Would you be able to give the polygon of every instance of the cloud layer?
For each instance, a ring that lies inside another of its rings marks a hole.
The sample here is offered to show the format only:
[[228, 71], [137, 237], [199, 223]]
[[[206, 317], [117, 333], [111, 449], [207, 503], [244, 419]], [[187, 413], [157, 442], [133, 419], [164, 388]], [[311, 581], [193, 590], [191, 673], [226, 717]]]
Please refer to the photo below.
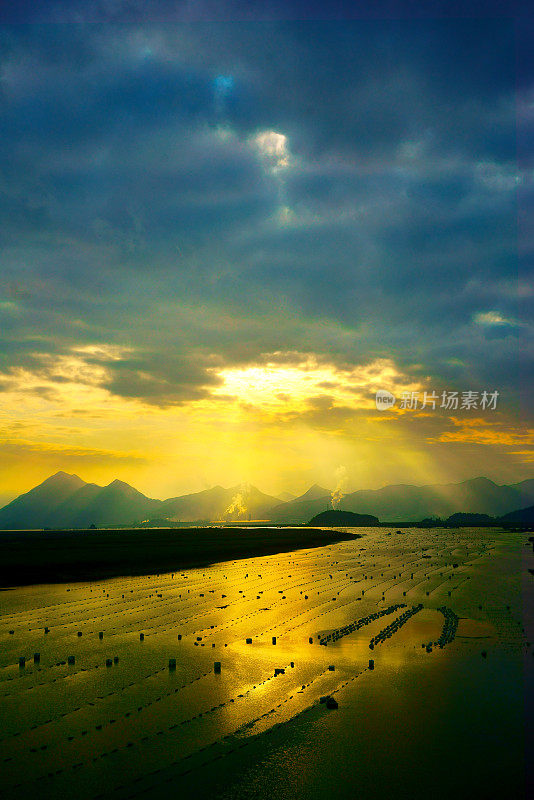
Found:
[[526, 69], [517, 74], [513, 19], [419, 19], [306, 22], [270, 21], [170, 22], [141, 19], [140, 9], [123, 25], [124, 4], [77, 7], [70, 24], [3, 26], [0, 32], [0, 200], [2, 263], [0, 282], [0, 391], [62, 397], [67, 383], [164, 410], [224, 394], [224, 375], [278, 361], [312, 358], [341, 373], [389, 360], [409, 384], [460, 390], [500, 390], [504, 410], [517, 415], [532, 359], [528, 266], [533, 244], [523, 221], [533, 195], [532, 137], [534, 89]]

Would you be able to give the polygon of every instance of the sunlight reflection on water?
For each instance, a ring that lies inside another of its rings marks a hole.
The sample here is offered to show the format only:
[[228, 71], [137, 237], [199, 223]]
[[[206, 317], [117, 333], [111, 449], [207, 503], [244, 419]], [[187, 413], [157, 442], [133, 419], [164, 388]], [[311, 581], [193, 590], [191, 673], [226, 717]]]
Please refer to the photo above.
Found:
[[[476, 780], [487, 790], [505, 779], [516, 788], [520, 767], [523, 657], [527, 647], [522, 627], [520, 575], [521, 535], [492, 529], [408, 530], [402, 535], [383, 529], [352, 529], [365, 537], [323, 548], [233, 562], [167, 575], [122, 578], [81, 584], [19, 588], [3, 593], [0, 677], [4, 782], [8, 796], [38, 789], [40, 796], [69, 797], [74, 779], [78, 798], [87, 798], [111, 791], [118, 797], [159, 795], [166, 781], [179, 781], [186, 796], [326, 798], [335, 786], [336, 797], [388, 796], [401, 787], [422, 798], [425, 781], [434, 781], [431, 792], [439, 798], [452, 790], [461, 770], [468, 769], [456, 797], [475, 792]], [[440, 607], [452, 608], [460, 619], [456, 638], [442, 649], [436, 644], [445, 622]], [[369, 641], [407, 610], [422, 603], [422, 609], [371, 650]], [[362, 626], [323, 646], [318, 640], [360, 621]], [[334, 693], [340, 708], [330, 713], [318, 698]], [[394, 612], [363, 624], [367, 617], [392, 606]], [[457, 747], [470, 752], [470, 768]], [[221, 675], [214, 674], [214, 661], [221, 661]], [[168, 670], [169, 658], [176, 658], [176, 670]], [[26, 667], [17, 666], [20, 655], [26, 656]], [[422, 777], [415, 782], [415, 761]], [[64, 663], [74, 654], [75, 665]]]

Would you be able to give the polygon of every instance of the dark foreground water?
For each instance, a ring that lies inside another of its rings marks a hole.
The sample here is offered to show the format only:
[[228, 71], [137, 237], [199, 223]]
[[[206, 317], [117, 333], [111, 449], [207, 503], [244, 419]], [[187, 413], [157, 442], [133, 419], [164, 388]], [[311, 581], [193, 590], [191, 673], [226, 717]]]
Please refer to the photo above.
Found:
[[[462, 798], [525, 797], [525, 755], [532, 716], [532, 628], [533, 556], [526, 535], [489, 529], [387, 531], [382, 529], [357, 530], [366, 537], [317, 549], [237, 561], [179, 573], [10, 590], [0, 594], [3, 616], [0, 632], [0, 688], [2, 789], [5, 797], [128, 797], [263, 798]], [[318, 702], [327, 694], [337, 699], [337, 710]], [[215, 661], [221, 662], [221, 674], [214, 674]]]

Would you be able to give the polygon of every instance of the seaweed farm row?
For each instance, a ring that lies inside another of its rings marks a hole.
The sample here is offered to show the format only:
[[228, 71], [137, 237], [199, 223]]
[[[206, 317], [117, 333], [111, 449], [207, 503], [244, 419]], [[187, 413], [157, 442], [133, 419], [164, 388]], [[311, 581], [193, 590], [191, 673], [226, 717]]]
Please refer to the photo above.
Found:
[[364, 626], [367, 625], [383, 616], [388, 615], [405, 606], [405, 604], [396, 604], [385, 609], [378, 611], [333, 631], [319, 638], [319, 644], [327, 646], [329, 642], [335, 642], [344, 636], [350, 635]]
[[374, 649], [375, 645], [382, 643], [393, 636], [408, 620], [422, 609], [423, 605], [421, 603], [404, 612], [391, 623], [380, 631], [370, 640], [369, 647], [370, 649]]

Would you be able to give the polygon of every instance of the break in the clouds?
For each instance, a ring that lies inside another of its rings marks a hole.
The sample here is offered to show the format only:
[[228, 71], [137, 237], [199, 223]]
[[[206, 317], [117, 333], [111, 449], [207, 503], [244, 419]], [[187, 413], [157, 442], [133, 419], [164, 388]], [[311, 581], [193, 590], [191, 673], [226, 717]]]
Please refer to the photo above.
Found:
[[502, 19], [364, 20], [319, 22], [92, 22], [80, 8], [70, 24], [4, 25], [0, 31], [0, 200], [2, 263], [0, 283], [0, 390], [52, 391], [68, 381], [104, 389], [111, 395], [163, 408], [218, 396], [226, 375], [296, 352], [342, 371], [389, 360], [406, 380], [457, 389], [499, 389], [504, 403], [514, 407], [531, 357], [527, 270], [532, 248], [524, 231], [518, 242], [518, 213], [534, 195], [533, 171], [526, 138], [518, 160], [516, 126], [531, 126], [533, 87], [526, 75], [517, 76], [513, 20]]

